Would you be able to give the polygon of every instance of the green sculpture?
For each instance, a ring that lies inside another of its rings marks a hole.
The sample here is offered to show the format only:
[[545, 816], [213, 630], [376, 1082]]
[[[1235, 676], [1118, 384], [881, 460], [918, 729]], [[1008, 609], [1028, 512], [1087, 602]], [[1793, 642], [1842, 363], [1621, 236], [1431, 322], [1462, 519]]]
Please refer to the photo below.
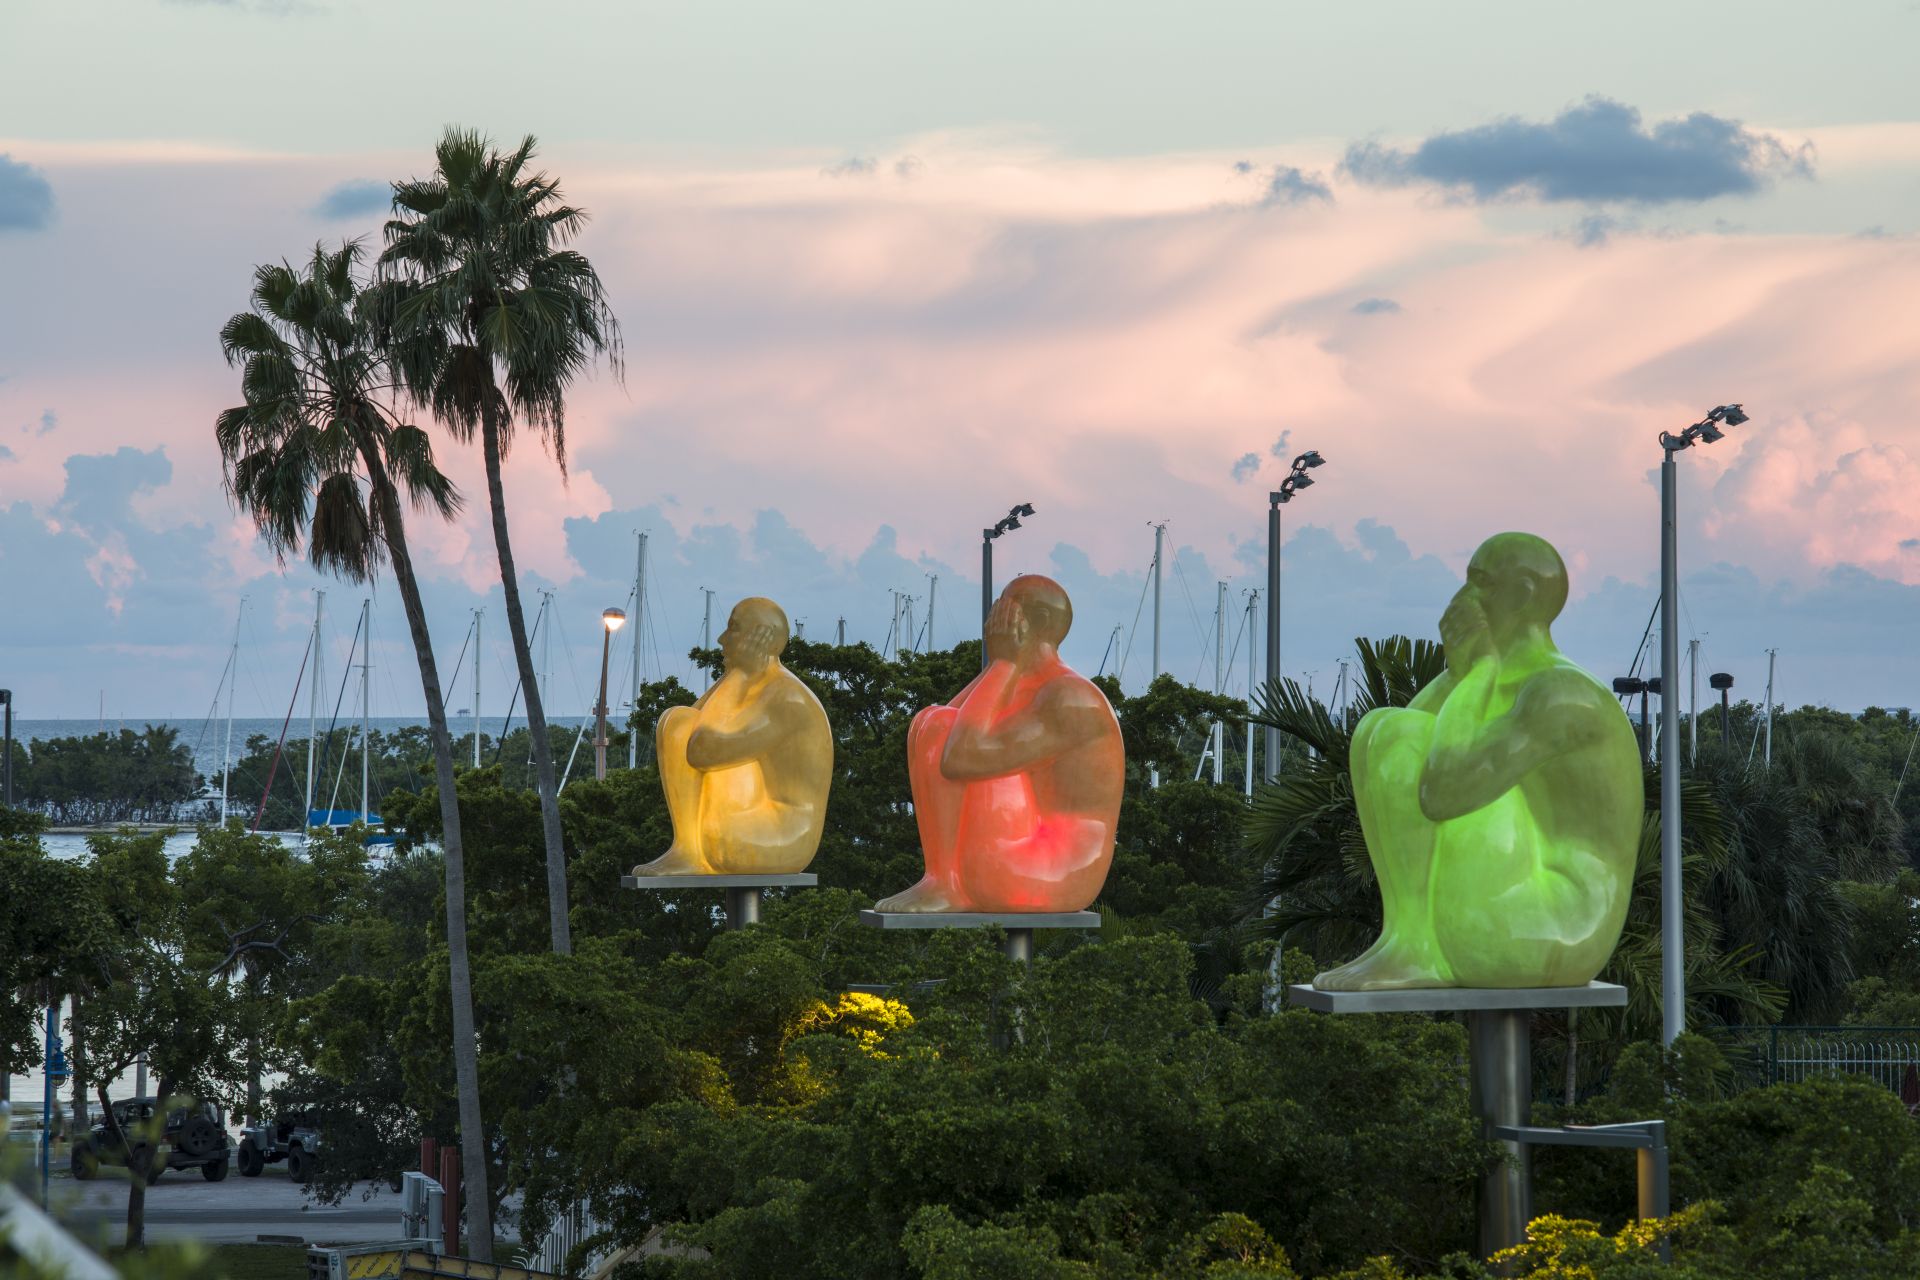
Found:
[[1481, 544], [1440, 623], [1448, 670], [1404, 708], [1378, 708], [1363, 718], [1352, 741], [1350, 765], [1358, 814], [1384, 902], [1382, 935], [1361, 957], [1314, 979], [1321, 990], [1381, 990], [1441, 987], [1517, 988], [1582, 986], [1598, 975], [1617, 943], [1628, 905], [1644, 811], [1642, 770], [1634, 731], [1612, 694], [1558, 651], [1549, 632], [1568, 595], [1566, 567], [1552, 545], [1530, 534], [1503, 532]]

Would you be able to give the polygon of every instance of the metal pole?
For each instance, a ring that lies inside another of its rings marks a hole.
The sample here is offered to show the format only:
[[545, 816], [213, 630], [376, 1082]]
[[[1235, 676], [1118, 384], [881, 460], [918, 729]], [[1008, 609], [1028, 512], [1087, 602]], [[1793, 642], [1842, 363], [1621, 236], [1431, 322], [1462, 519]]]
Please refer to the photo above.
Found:
[[361, 821], [367, 821], [370, 810], [369, 802], [370, 786], [370, 743], [369, 732], [370, 710], [370, 673], [371, 657], [370, 598], [363, 601], [363, 634], [366, 638], [366, 647], [362, 655], [362, 706], [361, 727], [362, 749], [362, 788], [360, 812]]
[[603, 623], [603, 655], [596, 710], [595, 761], [595, 779], [605, 781], [607, 769], [607, 687], [611, 637], [612, 631]]
[[473, 749], [472, 753], [473, 767], [477, 769], [480, 765], [481, 747], [481, 635], [484, 609], [475, 609], [474, 614], [473, 720]]
[[1690, 764], [1697, 759], [1698, 737], [1698, 695], [1699, 691], [1698, 668], [1699, 642], [1698, 638], [1689, 639], [1689, 680], [1690, 688], [1688, 712], [1689, 722], [1689, 749], [1688, 756]]
[[[642, 676], [641, 663], [645, 597], [645, 566], [648, 535], [645, 531], [638, 533], [638, 543], [635, 598], [631, 699], [636, 708]], [[640, 734], [637, 726], [629, 725], [629, 769], [638, 769], [638, 746]]]
[[1722, 723], [1723, 751], [1730, 751], [1730, 690], [1722, 688], [1721, 693], [1723, 714]]
[[935, 628], [935, 608], [937, 600], [937, 592], [938, 574], [931, 574], [928, 600], [927, 619], [927, 640], [926, 651], [930, 653], [936, 649], [934, 640]]
[[[713, 589], [702, 588], [704, 599], [702, 649], [712, 648], [711, 629], [712, 601], [715, 593]], [[703, 688], [710, 687], [712, 678], [710, 670], [703, 668]]]
[[[1249, 685], [1248, 693], [1249, 705], [1252, 705], [1256, 674], [1253, 635], [1256, 619], [1257, 591], [1248, 591], [1246, 635], [1247, 639], [1247, 661]], [[1250, 718], [1246, 723], [1246, 746], [1244, 766], [1244, 795], [1250, 799], [1253, 793], [1255, 724]]]
[[1777, 649], [1767, 649], [1769, 659], [1766, 692], [1765, 732], [1763, 761], [1770, 770], [1775, 698], [1774, 681]]
[[[1281, 668], [1280, 620], [1281, 558], [1281, 512], [1282, 492], [1270, 491], [1270, 506], [1268, 520], [1268, 550], [1266, 656], [1266, 677], [1270, 684], [1278, 681]], [[1280, 747], [1279, 730], [1268, 726], [1264, 731], [1264, 778], [1269, 783], [1276, 781], [1279, 773]]]
[[760, 922], [763, 891], [760, 887], [734, 887], [725, 890], [725, 908], [727, 919], [727, 927], [731, 930], [739, 930]]
[[1165, 522], [1154, 524], [1154, 543], [1152, 591], [1153, 604], [1152, 619], [1152, 664], [1149, 684], [1161, 674], [1161, 646], [1162, 562]]
[[1676, 692], [1679, 678], [1677, 600], [1677, 486], [1674, 450], [1663, 450], [1661, 557], [1661, 674], [1662, 683], [1661, 760], [1663, 1043], [1670, 1046], [1686, 1027], [1683, 922], [1683, 888], [1681, 878], [1681, 828], [1679, 746]]
[[316, 760], [317, 732], [317, 718], [321, 677], [320, 656], [320, 637], [324, 591], [315, 590], [316, 605], [313, 629], [314, 676], [310, 689], [310, 728], [307, 751], [304, 803], [300, 824], [303, 831], [307, 829], [311, 814]]
[[1004, 954], [1011, 961], [1025, 965], [1031, 963], [1032, 955], [1033, 931], [1029, 928], [1010, 928], [1005, 932]]
[[[1523, 1010], [1472, 1010], [1467, 1013], [1470, 1059], [1470, 1110], [1488, 1132], [1494, 1126], [1523, 1126], [1530, 1122], [1531, 1080], [1530, 1051], [1530, 1013]], [[1523, 1242], [1531, 1213], [1531, 1154], [1528, 1145], [1515, 1141], [1499, 1141], [1500, 1154], [1490, 1164], [1481, 1180], [1478, 1214], [1480, 1251], [1483, 1258]]]
[[845, 646], [845, 619], [842, 615], [837, 622], [837, 633], [836, 644], [840, 646]]
[[42, 1174], [42, 1210], [48, 1207], [50, 1192], [50, 1175], [52, 1142], [51, 1121], [55, 1091], [54, 1064], [57, 1006], [49, 1003], [46, 1015], [46, 1029], [41, 1170]]
[[988, 664], [986, 648], [986, 629], [992, 606], [993, 561], [992, 557], [993, 529], [982, 529], [982, 580], [981, 621], [982, 633], [981, 670], [985, 671]]
[[[0, 802], [7, 808], [12, 808], [12, 713], [11, 690], [0, 689], [0, 714], [4, 716], [4, 758], [0, 765], [0, 774], [4, 777], [0, 783]], [[223, 822], [224, 818], [224, 803], [223, 799]]]
[[[1218, 696], [1224, 693], [1224, 623], [1228, 584], [1224, 581], [1217, 581], [1216, 619], [1216, 653], [1214, 693]], [[1217, 786], [1223, 782], [1224, 720], [1217, 717], [1214, 725], [1213, 760], [1213, 783]]]
[[230, 656], [230, 670], [227, 694], [225, 743], [223, 753], [221, 811], [220, 824], [225, 827], [228, 815], [234, 699], [237, 688], [237, 650], [246, 601], [246, 597], [242, 595], [237, 613], [234, 640]]

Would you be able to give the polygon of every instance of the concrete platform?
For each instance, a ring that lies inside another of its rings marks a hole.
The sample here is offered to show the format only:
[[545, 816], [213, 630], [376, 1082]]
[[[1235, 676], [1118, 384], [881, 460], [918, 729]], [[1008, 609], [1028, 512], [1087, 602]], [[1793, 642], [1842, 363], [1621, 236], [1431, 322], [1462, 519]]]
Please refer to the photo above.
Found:
[[898, 912], [884, 913], [868, 909], [860, 912], [859, 918], [862, 925], [884, 929], [968, 928], [996, 925], [1008, 930], [1057, 929], [1091, 929], [1101, 927], [1101, 916], [1095, 911], [1047, 913]]
[[1582, 987], [1493, 989], [1485, 988], [1437, 988], [1385, 991], [1320, 991], [1308, 983], [1287, 987], [1287, 1003], [1329, 1013], [1460, 1012], [1528, 1010], [1624, 1006], [1628, 1001], [1625, 987], [1593, 980]]
[[818, 881], [815, 873], [802, 872], [777, 874], [681, 874], [642, 876], [626, 875], [620, 880], [623, 888], [640, 890], [723, 889], [773, 888], [784, 887], [815, 887]]

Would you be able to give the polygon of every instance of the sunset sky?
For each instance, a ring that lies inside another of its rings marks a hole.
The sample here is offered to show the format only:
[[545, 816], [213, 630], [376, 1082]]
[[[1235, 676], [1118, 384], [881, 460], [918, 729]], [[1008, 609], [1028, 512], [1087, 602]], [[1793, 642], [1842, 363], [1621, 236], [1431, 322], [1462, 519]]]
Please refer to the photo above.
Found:
[[[773, 595], [817, 638], [885, 639], [894, 589], [925, 597], [937, 572], [936, 644], [978, 633], [978, 532], [1020, 501], [1038, 514], [998, 544], [997, 573], [1049, 572], [1077, 604], [1068, 659], [1092, 673], [1120, 627], [1130, 689], [1148, 676], [1149, 618], [1139, 610], [1156, 521], [1169, 521], [1163, 628], [1167, 670], [1211, 685], [1216, 581], [1228, 582], [1229, 688], [1245, 689], [1244, 589], [1265, 586], [1265, 494], [1306, 447], [1330, 460], [1286, 515], [1285, 672], [1327, 686], [1356, 635], [1430, 634], [1475, 544], [1500, 529], [1533, 530], [1559, 545], [1574, 574], [1561, 644], [1602, 678], [1625, 673], [1655, 602], [1660, 432], [1740, 400], [1753, 421], [1681, 459], [1683, 637], [1755, 698], [1777, 647], [1782, 701], [1920, 706], [1920, 94], [1912, 87], [1920, 3], [1631, 3], [898, 3], [454, 3], [450, 0], [19, 0], [0, 9], [0, 675], [26, 716], [197, 717], [211, 705], [242, 594], [250, 599], [239, 715], [280, 715], [299, 664], [316, 584], [328, 586], [330, 679], [337, 679], [361, 590], [273, 562], [225, 498], [211, 424], [239, 395], [216, 339], [258, 263], [302, 256], [319, 240], [378, 236], [390, 180], [424, 174], [444, 124], [541, 139], [541, 162], [593, 216], [578, 245], [600, 268], [625, 331], [625, 380], [601, 368], [569, 402], [567, 477], [529, 437], [510, 459], [507, 494], [526, 591], [555, 590], [554, 712], [584, 707], [601, 610], [628, 593], [638, 529], [651, 539], [647, 676], [684, 672], [703, 596]], [[512, 678], [477, 453], [441, 438], [441, 458], [470, 498], [461, 523], [416, 525], [443, 663], [485, 604], [484, 696], [501, 709]], [[411, 714], [423, 705], [394, 592], [376, 585], [376, 713]]]

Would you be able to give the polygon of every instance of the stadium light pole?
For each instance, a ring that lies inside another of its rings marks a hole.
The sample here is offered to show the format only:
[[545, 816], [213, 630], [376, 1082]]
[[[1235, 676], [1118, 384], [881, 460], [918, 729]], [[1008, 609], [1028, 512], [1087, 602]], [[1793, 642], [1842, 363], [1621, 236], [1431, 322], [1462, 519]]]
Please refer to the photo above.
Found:
[[982, 529], [982, 635], [981, 670], [985, 671], [988, 661], [986, 647], [986, 627], [994, 601], [993, 590], [993, 542], [1004, 534], [1020, 527], [1022, 518], [1034, 516], [1035, 510], [1031, 503], [1022, 503], [1010, 509], [1008, 515], [991, 527]]
[[624, 611], [618, 608], [609, 608], [603, 611], [603, 654], [596, 711], [595, 760], [595, 779], [604, 781], [607, 775], [608, 715], [607, 691], [611, 636], [622, 627], [626, 619]]
[[[1281, 507], [1292, 499], [1298, 491], [1312, 485], [1315, 481], [1308, 471], [1324, 465], [1325, 459], [1314, 449], [1295, 456], [1288, 475], [1277, 489], [1269, 492], [1268, 534], [1269, 548], [1267, 587], [1268, 610], [1266, 642], [1267, 683], [1269, 687], [1277, 687], [1281, 672]], [[1269, 725], [1264, 731], [1264, 780], [1271, 785], [1278, 777], [1280, 754], [1280, 732]]]
[[[1686, 1030], [1680, 797], [1678, 699], [1661, 694], [1660, 763], [1661, 775], [1663, 1044], [1669, 1046]], [[1663, 453], [1661, 472], [1661, 688], [1669, 691], [1679, 688], [1677, 577], [1677, 491], [1676, 454], [1698, 442], [1713, 443], [1725, 437], [1721, 426], [1735, 427], [1749, 420], [1740, 403], [1722, 404], [1678, 435], [1662, 431], [1658, 437]]]

